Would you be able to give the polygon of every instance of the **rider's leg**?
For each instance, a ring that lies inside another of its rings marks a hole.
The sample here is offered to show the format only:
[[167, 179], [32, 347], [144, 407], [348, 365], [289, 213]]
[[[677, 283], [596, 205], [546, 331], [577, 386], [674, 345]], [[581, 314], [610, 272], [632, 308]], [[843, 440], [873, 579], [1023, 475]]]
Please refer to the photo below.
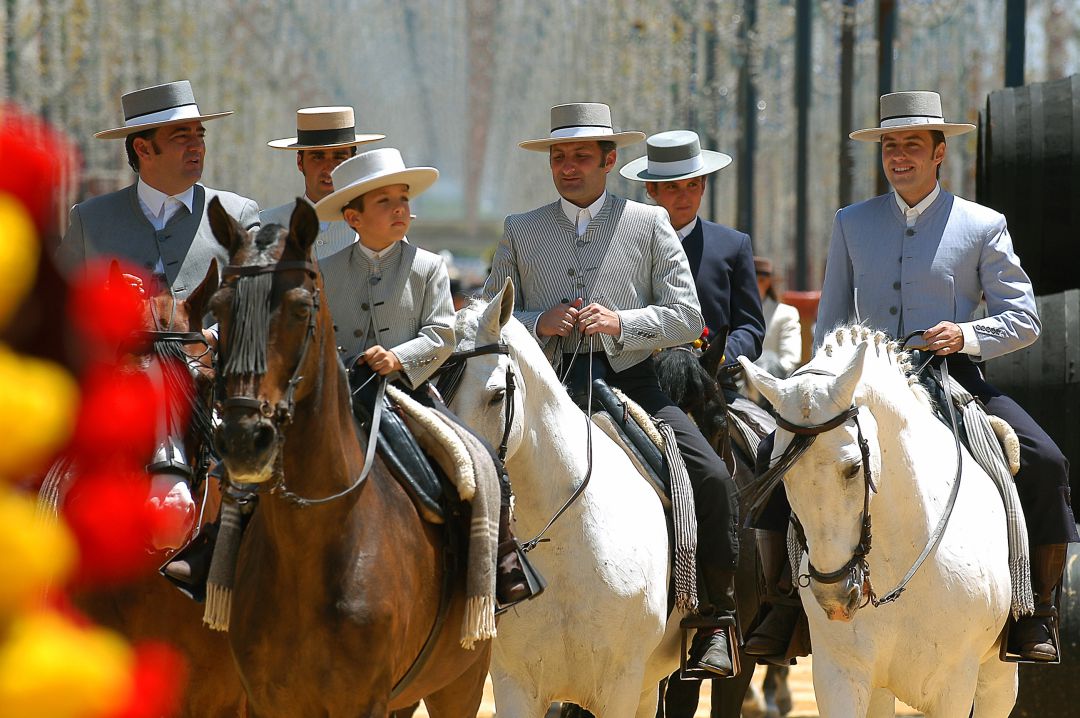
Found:
[[962, 385], [982, 401], [988, 413], [1004, 419], [1014, 429], [1020, 444], [1020, 469], [1016, 477], [1017, 493], [1024, 511], [1031, 549], [1032, 583], [1036, 601], [1036, 615], [1019, 619], [1010, 632], [1009, 649], [1031, 660], [1055, 660], [1058, 654], [1050, 629], [1055, 620], [1052, 595], [1062, 576], [1068, 543], [1080, 541], [1070, 499], [1068, 460], [1057, 445], [1022, 407], [983, 380], [975, 365], [961, 362], [959, 367], [949, 366], [950, 370]]
[[[800, 611], [797, 594], [792, 584], [786, 537], [788, 523], [791, 511], [783, 484], [778, 484], [761, 513], [751, 523], [757, 534], [757, 546], [764, 576], [766, 591], [761, 603], [769, 605], [768, 612], [746, 639], [744, 650], [748, 655], [763, 657], [781, 657], [786, 653], [799, 618]], [[755, 472], [759, 476], [769, 468], [775, 435], [771, 434], [760, 443]]]
[[510, 501], [512, 494], [509, 480], [504, 471], [500, 472], [501, 488], [501, 503], [499, 520], [497, 560], [495, 581], [496, 597], [499, 607], [507, 607], [538, 595], [539, 591], [533, 591], [527, 579], [522, 556], [518, 551], [518, 544], [513, 534], [510, 510]]

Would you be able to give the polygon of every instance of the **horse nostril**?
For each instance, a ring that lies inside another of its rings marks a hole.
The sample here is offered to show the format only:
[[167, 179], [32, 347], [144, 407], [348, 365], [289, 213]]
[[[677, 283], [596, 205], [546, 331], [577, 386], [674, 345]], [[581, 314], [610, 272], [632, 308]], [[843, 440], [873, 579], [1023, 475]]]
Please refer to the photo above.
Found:
[[255, 450], [261, 453], [271, 448], [273, 442], [275, 438], [275, 431], [273, 426], [267, 422], [260, 422], [255, 431], [254, 442]]

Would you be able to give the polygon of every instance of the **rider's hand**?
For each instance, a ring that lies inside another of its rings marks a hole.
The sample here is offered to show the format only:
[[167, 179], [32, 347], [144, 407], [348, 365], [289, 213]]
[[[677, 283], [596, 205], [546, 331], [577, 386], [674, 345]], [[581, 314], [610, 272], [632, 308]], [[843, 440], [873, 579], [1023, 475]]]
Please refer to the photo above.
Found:
[[922, 338], [928, 350], [937, 355], [945, 355], [960, 352], [964, 345], [963, 333], [960, 327], [953, 322], [943, 321], [925, 331]]
[[570, 303], [562, 303], [553, 307], [542, 314], [539, 318], [536, 325], [536, 335], [541, 336], [568, 336], [573, 329], [575, 322], [578, 320], [582, 299], [578, 298]]
[[135, 275], [125, 273], [121, 275], [130, 287], [137, 293], [139, 297], [145, 297], [146, 293], [143, 280], [139, 277]]
[[593, 303], [582, 309], [578, 316], [578, 329], [587, 336], [592, 336], [599, 333], [617, 337], [621, 334], [621, 320], [617, 313], [600, 304]]
[[367, 364], [370, 368], [381, 376], [385, 376], [394, 372], [400, 372], [403, 368], [401, 363], [397, 355], [381, 346], [377, 345], [368, 349], [360, 355], [359, 360]]

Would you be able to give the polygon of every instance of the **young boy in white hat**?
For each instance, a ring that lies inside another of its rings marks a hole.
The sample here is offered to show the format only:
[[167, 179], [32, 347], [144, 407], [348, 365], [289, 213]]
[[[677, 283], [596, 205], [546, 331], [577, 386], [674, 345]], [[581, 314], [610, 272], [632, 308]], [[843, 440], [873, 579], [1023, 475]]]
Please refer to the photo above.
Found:
[[[336, 190], [315, 205], [320, 221], [342, 217], [359, 235], [360, 241], [320, 262], [327, 299], [335, 323], [337, 342], [348, 368], [361, 361], [380, 376], [397, 376], [413, 390], [430, 378], [452, 353], [455, 343], [454, 312], [447, 268], [442, 258], [405, 240], [411, 221], [410, 200], [429, 188], [438, 179], [438, 171], [430, 167], [406, 167], [398, 150], [390, 148], [364, 152], [338, 166], [332, 173]], [[503, 608], [533, 596], [519, 561], [509, 523], [509, 486], [503, 485], [503, 507], [500, 513], [498, 564], [496, 572], [496, 599]]]
[[[358, 146], [385, 139], [385, 134], [356, 133], [353, 107], [346, 106], [300, 108], [296, 113], [296, 136], [267, 142], [271, 149], [296, 151], [296, 165], [304, 180], [304, 199], [311, 207], [334, 191], [332, 171], [343, 162], [356, 155]], [[320, 231], [314, 247], [314, 255], [320, 260], [347, 247], [357, 240], [356, 232], [340, 217], [332, 221], [320, 221]], [[296, 203], [291, 201], [260, 213], [261, 225], [274, 223], [287, 227]]]

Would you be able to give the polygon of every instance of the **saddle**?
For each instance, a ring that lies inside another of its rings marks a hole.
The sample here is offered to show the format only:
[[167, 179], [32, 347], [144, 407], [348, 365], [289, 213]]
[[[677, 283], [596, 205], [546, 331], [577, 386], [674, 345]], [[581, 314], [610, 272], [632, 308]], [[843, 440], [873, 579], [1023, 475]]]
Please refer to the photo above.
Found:
[[[377, 451], [393, 475], [413, 501], [422, 517], [430, 523], [441, 524], [445, 522], [449, 505], [458, 499], [443, 469], [429, 458], [406, 423], [404, 413], [389, 396], [384, 396], [378, 438]], [[362, 366], [356, 366], [349, 373], [349, 383], [353, 390], [352, 405], [354, 416], [365, 430], [371, 427], [376, 392], [371, 370]]]

